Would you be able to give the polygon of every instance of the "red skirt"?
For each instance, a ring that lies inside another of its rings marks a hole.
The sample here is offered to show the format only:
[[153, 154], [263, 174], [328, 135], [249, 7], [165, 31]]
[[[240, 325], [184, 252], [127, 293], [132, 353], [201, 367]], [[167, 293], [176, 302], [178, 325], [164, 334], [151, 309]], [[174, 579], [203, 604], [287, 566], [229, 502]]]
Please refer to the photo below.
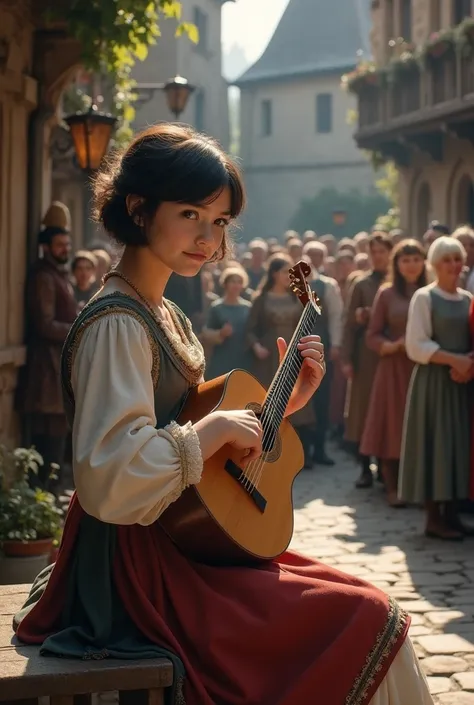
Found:
[[[362, 705], [369, 702], [383, 679], [407, 635], [410, 618], [378, 588], [322, 564], [291, 552], [284, 553], [279, 560], [254, 568], [210, 567], [188, 561], [177, 549], [158, 525], [117, 527], [117, 547], [113, 570], [115, 584], [122, 603], [135, 624], [148, 639], [180, 656], [186, 670], [184, 693], [187, 705]], [[60, 628], [68, 575], [83, 512], [75, 496], [71, 504], [57, 563], [41, 598], [21, 622], [17, 630], [18, 637], [25, 643], [39, 643]]]

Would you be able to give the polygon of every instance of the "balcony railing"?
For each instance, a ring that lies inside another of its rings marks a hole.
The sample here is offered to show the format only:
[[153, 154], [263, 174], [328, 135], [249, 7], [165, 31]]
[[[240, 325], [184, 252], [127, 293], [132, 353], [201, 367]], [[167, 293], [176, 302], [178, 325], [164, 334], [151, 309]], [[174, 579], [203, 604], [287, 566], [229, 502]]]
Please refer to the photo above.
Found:
[[406, 121], [410, 123], [410, 117], [415, 118], [422, 110], [424, 118], [428, 119], [443, 108], [458, 103], [474, 104], [474, 60], [472, 56], [463, 56], [450, 50], [440, 57], [430, 59], [425, 68], [415, 65], [398, 77], [396, 81], [388, 81], [374, 85], [367, 84], [359, 92], [359, 133], [377, 128], [389, 130]]

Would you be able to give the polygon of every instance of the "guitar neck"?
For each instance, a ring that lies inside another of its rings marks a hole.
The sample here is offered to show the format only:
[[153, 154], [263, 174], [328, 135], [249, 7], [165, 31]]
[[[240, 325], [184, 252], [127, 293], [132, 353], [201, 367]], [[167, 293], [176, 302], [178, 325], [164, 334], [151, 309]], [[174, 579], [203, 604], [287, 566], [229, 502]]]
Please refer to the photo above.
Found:
[[309, 335], [313, 332], [316, 321], [321, 314], [320, 309], [311, 299], [306, 305], [279, 368], [269, 388], [261, 413], [261, 420], [264, 425], [270, 425], [276, 432], [284, 417], [288, 403], [303, 363], [303, 359], [297, 346], [302, 337]]

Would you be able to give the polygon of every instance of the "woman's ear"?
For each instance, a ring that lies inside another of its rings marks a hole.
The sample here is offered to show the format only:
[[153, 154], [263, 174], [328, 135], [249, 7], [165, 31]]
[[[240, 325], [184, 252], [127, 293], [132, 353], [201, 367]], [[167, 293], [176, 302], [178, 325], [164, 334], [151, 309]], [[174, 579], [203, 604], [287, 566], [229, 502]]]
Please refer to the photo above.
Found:
[[129, 194], [126, 198], [126, 203], [128, 214], [133, 217], [134, 223], [140, 227], [144, 225], [144, 219], [138, 214], [136, 214], [137, 209], [142, 205], [144, 201], [143, 197], [141, 197], [135, 194]]

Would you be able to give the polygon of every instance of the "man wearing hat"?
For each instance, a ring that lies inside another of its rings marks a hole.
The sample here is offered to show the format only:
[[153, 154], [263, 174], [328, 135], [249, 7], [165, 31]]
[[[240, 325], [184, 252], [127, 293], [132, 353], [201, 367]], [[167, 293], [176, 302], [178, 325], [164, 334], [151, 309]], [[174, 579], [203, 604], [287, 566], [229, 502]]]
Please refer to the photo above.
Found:
[[50, 474], [52, 462], [62, 466], [68, 431], [60, 384], [60, 362], [62, 347], [71, 325], [77, 315], [77, 306], [69, 277], [68, 264], [71, 252], [70, 217], [67, 207], [60, 202], [53, 202], [45, 216], [38, 240], [44, 253], [34, 264], [28, 276], [26, 295], [27, 341], [27, 363], [20, 401], [21, 409], [28, 417], [32, 443], [43, 457], [44, 465], [40, 470], [37, 480], [41, 486], [51, 489]]

